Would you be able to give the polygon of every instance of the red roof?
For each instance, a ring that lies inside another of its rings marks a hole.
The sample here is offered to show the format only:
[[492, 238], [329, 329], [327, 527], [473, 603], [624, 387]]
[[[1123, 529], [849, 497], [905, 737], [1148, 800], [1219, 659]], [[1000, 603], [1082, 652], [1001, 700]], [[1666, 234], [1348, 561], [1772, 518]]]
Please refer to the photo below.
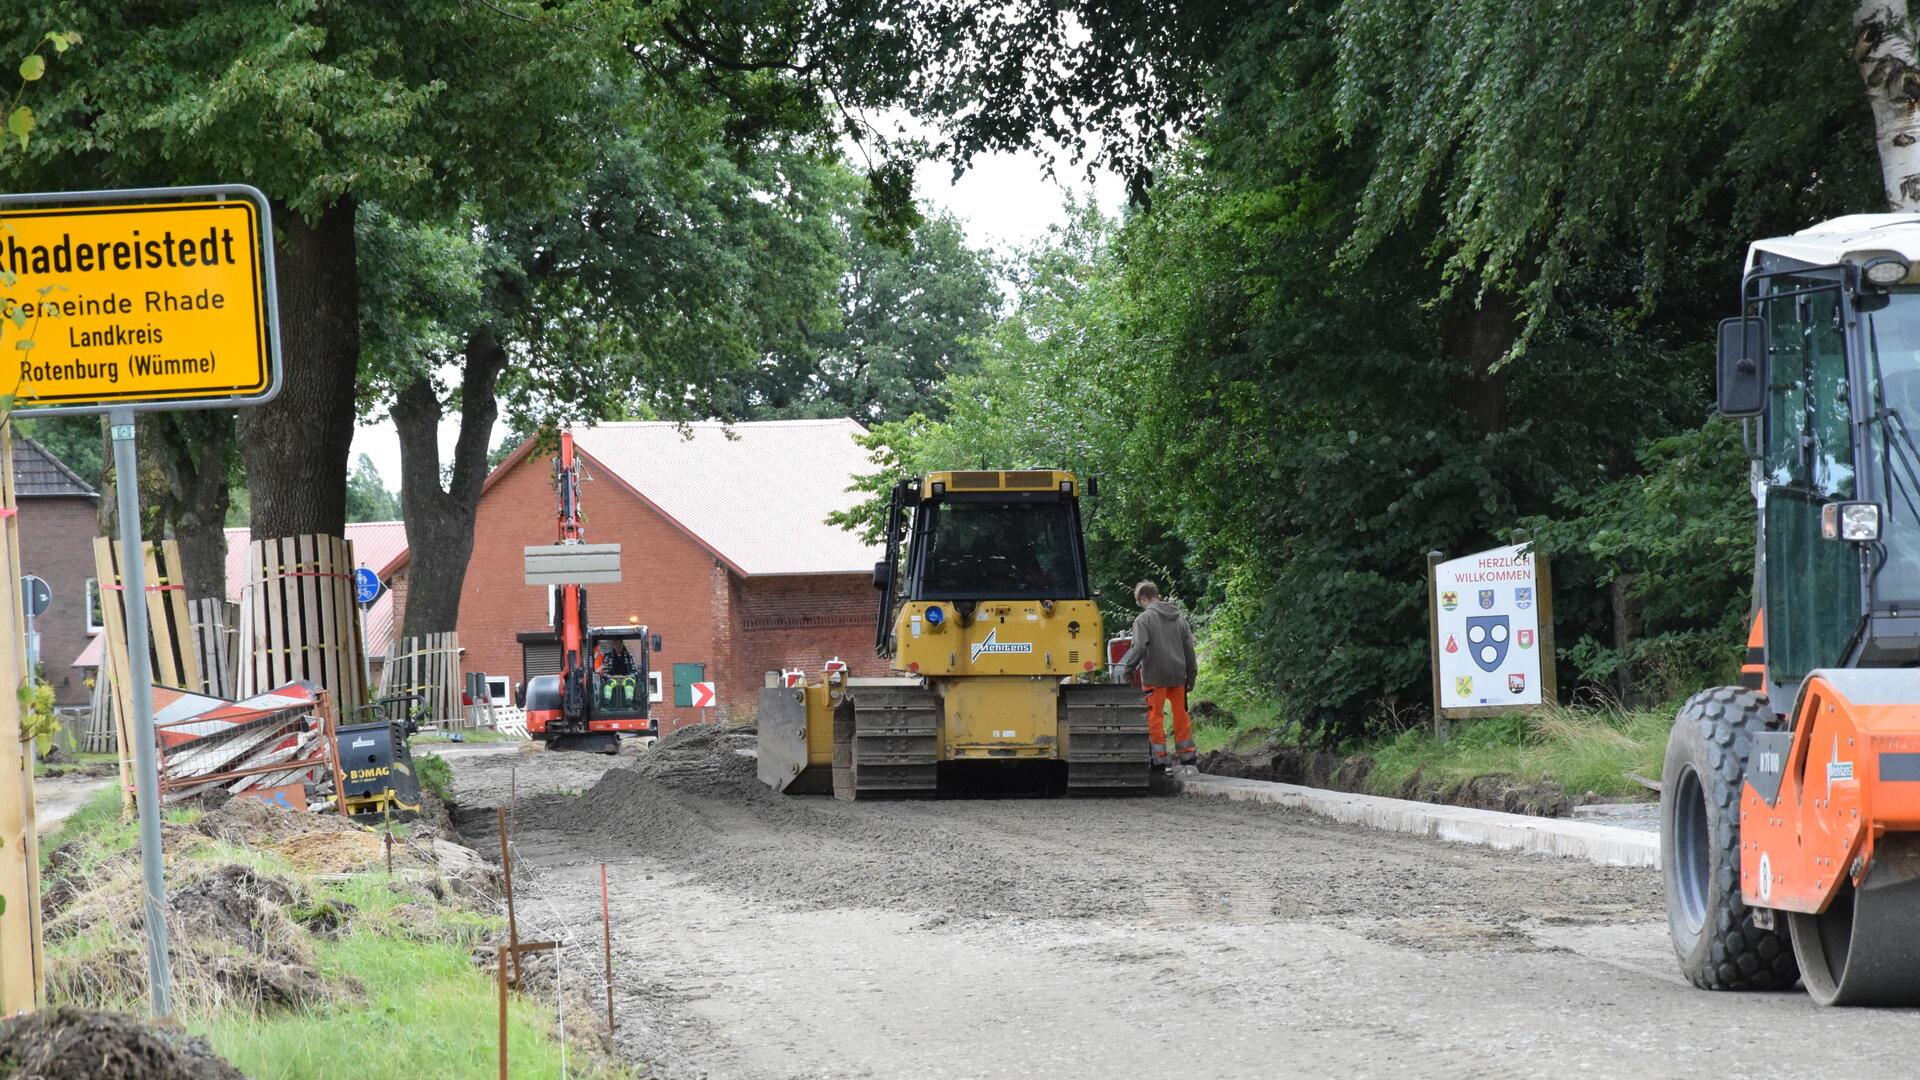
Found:
[[[884, 552], [853, 533], [827, 522], [828, 514], [853, 508], [862, 497], [851, 489], [856, 477], [875, 470], [869, 452], [854, 440], [867, 430], [851, 418], [726, 423], [623, 422], [574, 430], [576, 446], [586, 459], [588, 480], [606, 481], [639, 498], [742, 576], [868, 573]], [[531, 443], [525, 443], [489, 476], [490, 484], [529, 454]], [[582, 496], [590, 510], [596, 490], [588, 485]], [[594, 534], [595, 542], [618, 542], [620, 537]]]

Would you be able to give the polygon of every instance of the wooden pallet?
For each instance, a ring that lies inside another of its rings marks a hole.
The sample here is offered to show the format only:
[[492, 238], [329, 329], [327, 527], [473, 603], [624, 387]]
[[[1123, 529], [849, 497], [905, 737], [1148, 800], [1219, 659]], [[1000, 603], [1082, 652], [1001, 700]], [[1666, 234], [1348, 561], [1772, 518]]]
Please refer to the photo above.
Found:
[[355, 564], [350, 543], [341, 537], [312, 534], [256, 541], [250, 545], [249, 572], [239, 616], [238, 692], [241, 697], [304, 679], [329, 690], [339, 715], [352, 716], [366, 700], [364, 653], [352, 578]]

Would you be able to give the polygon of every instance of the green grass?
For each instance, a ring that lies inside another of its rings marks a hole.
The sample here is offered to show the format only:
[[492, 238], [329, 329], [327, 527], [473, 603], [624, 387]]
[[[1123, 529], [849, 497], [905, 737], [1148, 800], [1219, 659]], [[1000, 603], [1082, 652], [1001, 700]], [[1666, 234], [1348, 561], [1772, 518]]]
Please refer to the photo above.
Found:
[[[368, 908], [379, 910], [379, 895], [393, 896], [374, 879], [354, 883], [343, 899], [360, 907], [359, 927], [380, 922], [381, 930], [356, 929], [339, 941], [319, 943], [318, 951], [323, 974], [356, 978], [368, 989], [365, 1002], [256, 1017], [233, 1013], [188, 1019], [188, 1028], [207, 1037], [215, 1050], [254, 1080], [335, 1080], [339, 1077], [382, 1077], [489, 1078], [497, 1076], [497, 983], [468, 960], [469, 948], [496, 928], [475, 916], [464, 930], [442, 918], [432, 932], [444, 935], [451, 929], [456, 940], [419, 941], [381, 917], [367, 918]], [[509, 1003], [508, 1060], [513, 1077], [548, 1078], [561, 1076], [561, 1049], [552, 1036], [546, 1007], [514, 996]], [[570, 1055], [570, 1075], [595, 1076], [576, 1048]]]
[[117, 765], [118, 759], [115, 753], [100, 753], [63, 751], [57, 760], [49, 762], [36, 755], [34, 759], [35, 776], [46, 776], [51, 769], [57, 774], [68, 774], [82, 766], [91, 765]]
[[415, 776], [422, 788], [429, 791], [442, 800], [450, 802], [452, 798], [452, 782], [453, 776], [451, 766], [442, 758], [432, 755], [423, 755], [413, 760]]
[[[298, 919], [325, 908], [352, 913], [347, 933], [339, 939], [311, 938], [317, 971], [330, 982], [352, 978], [365, 988], [363, 996], [313, 1008], [263, 1013], [246, 1010], [188, 1012], [181, 1019], [191, 1031], [206, 1036], [220, 1054], [254, 1080], [336, 1080], [340, 1078], [489, 1078], [497, 1076], [497, 985], [492, 974], [469, 960], [474, 948], [503, 937], [503, 920], [490, 914], [431, 903], [420, 890], [372, 872], [337, 881], [308, 879], [278, 853], [210, 839], [171, 846], [168, 856], [170, 878], [181, 880], [198, 868], [239, 862], [296, 883], [304, 900], [291, 914]], [[88, 801], [42, 844], [43, 854], [72, 840], [82, 882], [92, 880], [99, 865], [137, 845], [137, 822], [121, 820], [118, 792], [106, 789]], [[562, 1050], [554, 1037], [551, 1003], [515, 996], [509, 1002], [509, 1063], [513, 1077], [561, 1077]], [[105, 923], [53, 943], [48, 952], [53, 963], [77, 962], [127, 948], [126, 928]], [[569, 1050], [567, 1075], [586, 1078], [608, 1076], [575, 1047]], [[125, 1001], [80, 1003], [139, 1010], [138, 993]], [[190, 823], [198, 813], [178, 810], [166, 814], [171, 822]]]
[[1290, 726], [1283, 716], [1281, 708], [1276, 702], [1262, 702], [1233, 707], [1225, 724], [1197, 717], [1194, 728], [1195, 743], [1201, 752], [1219, 749], [1247, 749], [1262, 743], [1279, 740], [1286, 734]]
[[[134, 848], [138, 842], [138, 819], [132, 815], [122, 820], [120, 791], [110, 786], [93, 794], [50, 834], [41, 838], [39, 846], [42, 870], [53, 851], [76, 839], [85, 839], [76, 852], [80, 866], [90, 869], [109, 858]], [[178, 824], [190, 824], [199, 817], [198, 810], [174, 809], [163, 812], [163, 821]]]
[[[1612, 798], [1647, 798], [1653, 793], [1627, 774], [1658, 779], [1673, 714], [1673, 708], [1628, 709], [1606, 706], [1555, 707], [1538, 713], [1454, 722], [1450, 739], [1436, 742], [1428, 726], [1413, 727], [1394, 736], [1343, 746], [1339, 753], [1372, 757], [1375, 766], [1365, 786], [1379, 794], [1398, 794], [1407, 779], [1417, 773], [1428, 783], [1441, 786], [1482, 775], [1508, 774], [1523, 782], [1553, 780], [1576, 798], [1588, 792]], [[1270, 702], [1231, 706], [1228, 723], [1197, 721], [1194, 735], [1200, 750], [1247, 750], [1271, 743], [1290, 744], [1297, 740], [1297, 730], [1279, 707]]]
[[1417, 771], [1429, 781], [1445, 783], [1493, 773], [1507, 773], [1522, 781], [1551, 780], [1576, 797], [1589, 792], [1612, 797], [1648, 797], [1652, 792], [1627, 774], [1658, 778], [1672, 719], [1671, 710], [1600, 707], [1556, 707], [1538, 713], [1455, 722], [1450, 739], [1438, 743], [1428, 729], [1409, 730], [1392, 739], [1359, 749], [1373, 758], [1376, 766], [1368, 784], [1377, 791], [1392, 792]]

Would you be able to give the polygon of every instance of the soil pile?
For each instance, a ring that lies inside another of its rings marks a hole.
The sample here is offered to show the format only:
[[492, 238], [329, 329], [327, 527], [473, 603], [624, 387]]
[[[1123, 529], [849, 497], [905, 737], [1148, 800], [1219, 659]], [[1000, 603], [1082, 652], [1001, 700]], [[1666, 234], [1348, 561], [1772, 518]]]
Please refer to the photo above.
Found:
[[[179, 1003], [188, 1008], [295, 1007], [326, 1002], [360, 989], [349, 984], [330, 985], [316, 974], [310, 936], [295, 915], [304, 900], [289, 882], [242, 864], [189, 864], [185, 874], [178, 865], [169, 871], [173, 887], [167, 910]], [[54, 944], [96, 936], [103, 927], [121, 928], [86, 948], [74, 948], [49, 967], [49, 995], [56, 1000], [118, 1003], [139, 1000], [146, 987], [145, 914], [138, 864], [124, 865], [94, 887], [74, 894], [69, 904], [45, 922], [47, 939]]]
[[[337, 814], [288, 811], [243, 798], [208, 812], [192, 825], [165, 825], [169, 889], [166, 909], [178, 1000], [183, 1008], [264, 1010], [307, 1007], [360, 996], [365, 988], [349, 977], [323, 977], [317, 970], [316, 940], [343, 934], [358, 916], [352, 905], [327, 900], [301, 874], [385, 870], [385, 844], [379, 834]], [[116, 1006], [139, 1001], [146, 989], [145, 908], [137, 849], [105, 853], [82, 837], [52, 853], [46, 878], [45, 933], [58, 950], [47, 976], [52, 1000]], [[495, 870], [475, 853], [438, 837], [430, 821], [410, 823], [396, 839], [393, 852], [396, 875], [387, 886], [429, 910], [453, 895], [482, 898], [494, 892]], [[287, 875], [263, 870], [252, 851], [281, 857], [298, 872]], [[440, 921], [428, 916], [422, 925], [433, 928]]]
[[545, 794], [578, 795], [590, 788], [603, 773], [633, 760], [642, 751], [635, 740], [625, 740], [618, 755], [544, 750], [535, 743], [511, 750], [493, 750], [447, 753], [441, 758], [452, 767], [454, 800], [463, 815], [495, 807], [516, 806], [530, 798]]
[[213, 1053], [205, 1040], [141, 1022], [130, 1016], [61, 1006], [0, 1022], [0, 1076], [36, 1080], [96, 1080], [107, 1076], [122, 1080], [246, 1080], [243, 1074]]
[[336, 813], [302, 812], [276, 807], [257, 799], [233, 799], [202, 816], [195, 824], [197, 831], [211, 838], [233, 844], [253, 846], [316, 834], [363, 832], [362, 827]]
[[637, 776], [690, 792], [716, 794], [748, 794], [761, 787], [756, 776], [756, 760], [746, 752], [756, 747], [757, 730], [750, 726], [729, 726], [707, 723], [682, 728], [656, 743], [650, 751], [641, 755], [630, 768]]

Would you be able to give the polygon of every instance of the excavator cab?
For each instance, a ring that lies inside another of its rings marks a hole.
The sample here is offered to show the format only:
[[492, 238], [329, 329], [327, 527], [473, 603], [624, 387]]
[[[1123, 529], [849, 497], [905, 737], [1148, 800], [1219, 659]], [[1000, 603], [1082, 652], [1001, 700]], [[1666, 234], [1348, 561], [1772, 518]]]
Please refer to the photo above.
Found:
[[589, 695], [588, 712], [594, 720], [649, 720], [652, 697], [650, 656], [656, 647], [652, 642], [658, 635], [650, 635], [645, 626], [594, 627], [588, 634], [588, 644], [594, 658], [585, 688]]
[[1791, 986], [1796, 977], [1821, 1004], [1920, 1004], [1920, 447], [1913, 432], [1920, 410], [1920, 215], [1859, 215], [1751, 246], [1738, 315], [1721, 323], [1718, 341], [1718, 405], [1722, 414], [1743, 419], [1757, 519], [1754, 626], [1742, 685], [1697, 694], [1682, 707], [1668, 745], [1662, 791], [1662, 857], [1671, 934], [1685, 974], [1711, 989]]

